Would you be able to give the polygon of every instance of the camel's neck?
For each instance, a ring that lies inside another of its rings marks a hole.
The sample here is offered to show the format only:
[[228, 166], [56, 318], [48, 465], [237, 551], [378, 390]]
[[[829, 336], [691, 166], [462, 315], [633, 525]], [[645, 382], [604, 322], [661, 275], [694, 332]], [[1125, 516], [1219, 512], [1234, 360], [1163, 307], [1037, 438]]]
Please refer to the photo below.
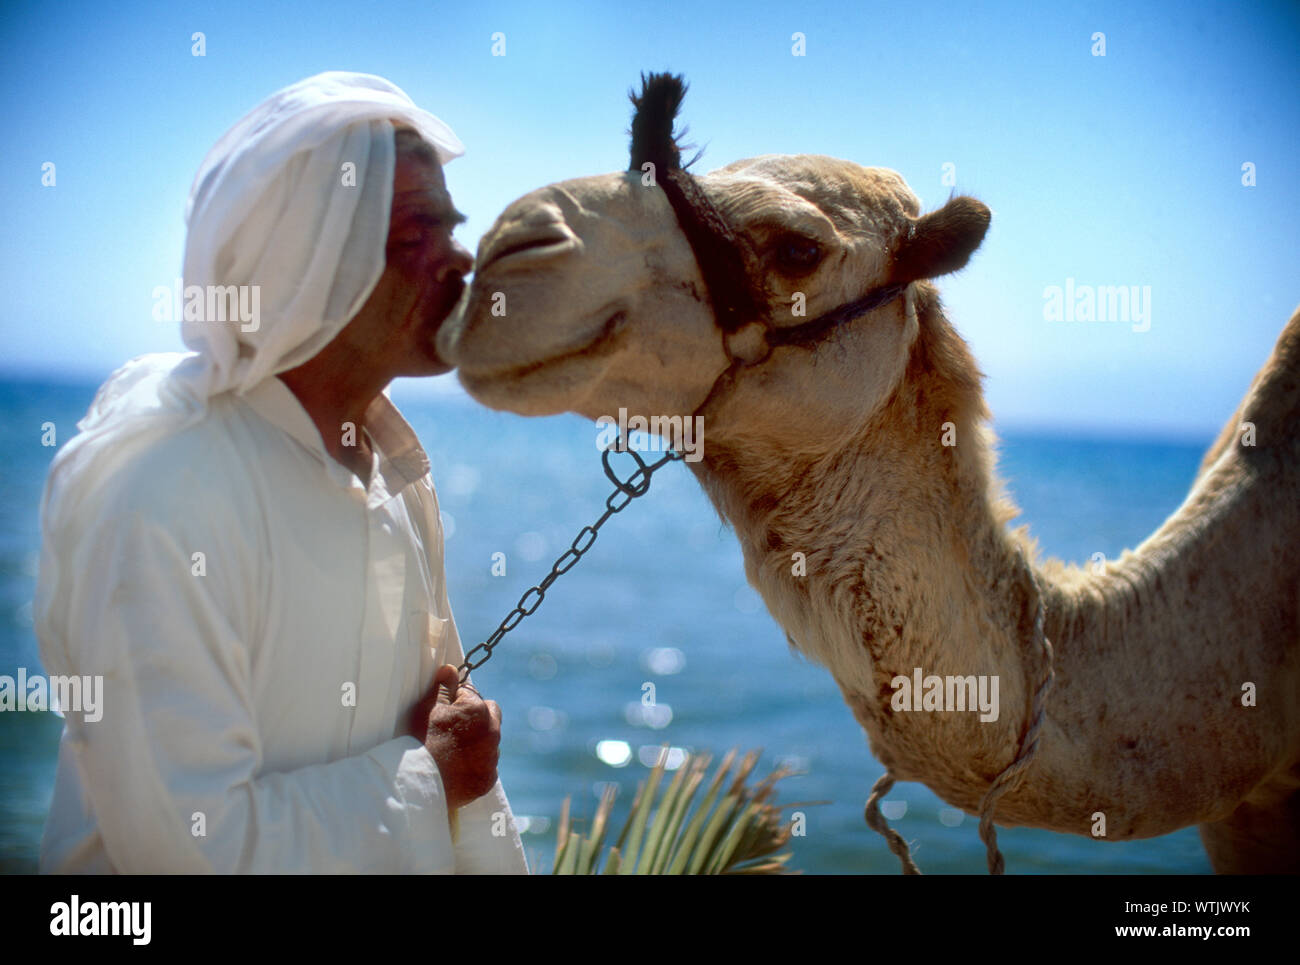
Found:
[[[1036, 594], [1026, 561], [990, 496], [989, 453], [976, 420], [916, 411], [914, 394], [940, 402], [932, 387], [912, 384], [883, 413], [836, 451], [817, 454], [733, 448], [717, 441], [706, 447], [701, 479], [740, 540], [749, 576], [797, 647], [832, 672], [871, 740], [874, 753], [902, 779], [922, 779], [951, 800], [980, 791], [1010, 760], [1024, 723], [1036, 668], [1032, 632]], [[909, 695], [916, 712], [894, 710], [895, 677], [914, 679], [919, 668], [923, 686], [927, 677], [975, 677], [971, 711], [925, 712], [924, 691]]]
[[[1141, 690], [1153, 683], [1137, 671], [1150, 662], [1150, 652], [1124, 643], [1140, 622], [1148, 630], [1159, 613], [1133, 614], [1132, 599], [1097, 591], [1079, 571], [1058, 571], [1057, 581], [1030, 566], [1025, 537], [1006, 529], [1014, 510], [998, 494], [974, 364], [945, 320], [930, 318], [900, 387], [888, 403], [847, 440], [818, 453], [812, 444], [798, 451], [713, 439], [696, 470], [719, 510], [734, 527], [745, 555], [747, 573], [798, 649], [830, 669], [870, 740], [873, 753], [901, 779], [922, 781], [947, 800], [973, 813], [993, 778], [1015, 758], [1044, 663], [1033, 625], [1040, 595], [1046, 608], [1046, 631], [1055, 648], [1056, 676], [1038, 754], [1021, 787], [1001, 800], [998, 820], [1086, 834], [1098, 810], [1124, 822], [1122, 837], [1161, 833], [1188, 823], [1179, 785], [1155, 790], [1140, 755], [1111, 752], [1131, 730], [1130, 749], [1153, 724], [1130, 709], [1151, 705]], [[1206, 669], [1169, 667], [1160, 683], [1173, 693], [1193, 685], [1176, 677]], [[937, 348], [926, 339], [956, 339]]]

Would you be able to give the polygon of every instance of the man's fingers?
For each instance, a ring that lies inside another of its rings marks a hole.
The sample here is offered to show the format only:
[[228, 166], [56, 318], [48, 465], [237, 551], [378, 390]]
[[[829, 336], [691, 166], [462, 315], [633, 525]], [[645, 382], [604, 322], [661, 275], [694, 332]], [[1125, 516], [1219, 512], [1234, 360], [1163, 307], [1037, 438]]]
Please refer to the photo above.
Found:
[[428, 739], [424, 742], [437, 763], [444, 785], [449, 807], [460, 807], [491, 791], [498, 781], [502, 708], [494, 701], [484, 700], [470, 683], [459, 684], [457, 669], [449, 665], [438, 669], [434, 679], [438, 692], [438, 704], [429, 715]]
[[456, 702], [465, 706], [474, 706], [475, 710], [486, 711], [499, 731], [502, 720], [502, 714], [501, 709], [497, 702], [492, 700], [484, 700], [474, 687], [468, 683], [464, 683], [458, 690]]
[[459, 674], [455, 667], [449, 664], [440, 667], [435, 675], [434, 682], [438, 689], [437, 703], [442, 704], [449, 704], [454, 702], [461, 696], [458, 692]]
[[469, 704], [474, 703], [481, 703], [483, 699], [474, 686], [467, 682], [460, 685], [457, 694], [457, 701]]

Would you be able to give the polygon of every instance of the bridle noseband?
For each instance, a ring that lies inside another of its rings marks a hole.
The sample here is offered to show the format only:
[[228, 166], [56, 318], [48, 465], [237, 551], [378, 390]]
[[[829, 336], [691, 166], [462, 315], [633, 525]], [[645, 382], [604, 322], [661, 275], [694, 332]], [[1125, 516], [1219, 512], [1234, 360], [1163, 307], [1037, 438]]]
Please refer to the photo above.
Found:
[[777, 347], [811, 348], [825, 339], [836, 327], [893, 302], [907, 289], [907, 282], [875, 286], [860, 297], [840, 305], [806, 322], [788, 326], [774, 326], [768, 307], [769, 299], [758, 260], [745, 240], [736, 233], [693, 176], [680, 164], [680, 150], [671, 130], [687, 86], [679, 75], [652, 74], [642, 77], [642, 93], [630, 95], [635, 108], [630, 170], [640, 174], [645, 163], [654, 164], [654, 183], [662, 188], [688, 241], [703, 278], [717, 327], [721, 330], [728, 367], [715, 381], [707, 397], [695, 411], [697, 416], [740, 369], [761, 365]]

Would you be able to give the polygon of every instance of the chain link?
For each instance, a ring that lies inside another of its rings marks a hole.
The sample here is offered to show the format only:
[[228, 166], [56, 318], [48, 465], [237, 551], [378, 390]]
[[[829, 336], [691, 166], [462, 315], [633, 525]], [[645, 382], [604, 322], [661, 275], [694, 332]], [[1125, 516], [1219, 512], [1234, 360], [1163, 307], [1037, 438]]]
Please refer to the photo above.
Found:
[[[620, 512], [635, 499], [648, 493], [653, 474], [669, 463], [683, 459], [683, 454], [671, 449], [654, 463], [648, 463], [620, 436], [614, 444], [602, 451], [602, 465], [605, 475], [616, 486], [605, 502], [606, 509], [594, 523], [581, 529], [567, 550], [555, 561], [546, 577], [523, 594], [516, 605], [487, 639], [469, 650], [459, 668], [460, 679], [463, 684], [470, 672], [486, 663], [501, 640], [525, 618], [536, 611], [544, 599], [547, 591], [561, 575], [569, 571], [592, 548], [601, 528], [611, 517]], [[620, 479], [610, 462], [615, 454], [629, 454], [638, 466], [626, 480]], [[483, 656], [474, 659], [481, 651]]]

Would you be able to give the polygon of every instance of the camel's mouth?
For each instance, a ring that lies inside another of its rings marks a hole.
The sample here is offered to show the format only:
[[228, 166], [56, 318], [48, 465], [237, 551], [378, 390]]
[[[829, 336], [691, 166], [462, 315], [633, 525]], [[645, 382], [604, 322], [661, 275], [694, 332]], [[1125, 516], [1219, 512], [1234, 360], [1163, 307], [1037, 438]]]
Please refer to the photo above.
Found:
[[[481, 242], [476, 270], [460, 316], [439, 346], [447, 349], [445, 357], [458, 367], [463, 386], [486, 403], [504, 387], [514, 388], [535, 375], [599, 357], [622, 328], [627, 315], [626, 298], [607, 301], [587, 313], [578, 313], [573, 302], [555, 298], [551, 288], [562, 267], [584, 251], [584, 242], [565, 221], [558, 207], [544, 204], [513, 216], [508, 212]], [[541, 323], [558, 315], [572, 320], [562, 325]]]
[[594, 359], [600, 356], [617, 337], [622, 330], [628, 314], [620, 307], [612, 307], [594, 317], [600, 320], [584, 327], [584, 332], [572, 341], [571, 346], [548, 354], [541, 358], [525, 362], [480, 365], [460, 352], [457, 361], [461, 381], [472, 394], [492, 386], [504, 383], [517, 383], [537, 374], [582, 359]]

